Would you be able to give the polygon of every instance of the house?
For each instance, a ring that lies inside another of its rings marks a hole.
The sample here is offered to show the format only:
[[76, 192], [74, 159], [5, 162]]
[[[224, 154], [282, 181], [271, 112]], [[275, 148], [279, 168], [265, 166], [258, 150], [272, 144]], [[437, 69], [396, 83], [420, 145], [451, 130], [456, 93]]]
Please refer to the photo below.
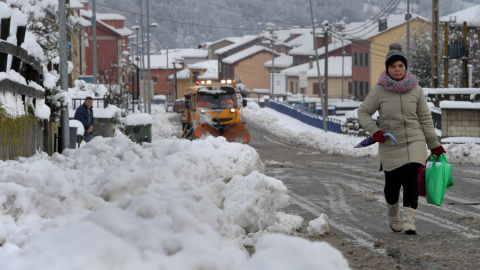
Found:
[[[118, 14], [108, 13], [96, 13], [97, 57], [97, 78], [100, 83], [107, 84], [113, 84], [128, 83], [129, 76], [127, 74], [126, 66], [128, 66], [125, 57], [128, 47], [128, 37], [132, 35], [132, 31], [124, 27], [125, 17]], [[93, 76], [93, 28], [88, 28], [86, 32], [88, 36], [88, 45], [85, 56], [87, 65], [86, 74]], [[92, 17], [92, 11], [88, 9], [88, 1], [81, 1], [84, 5], [84, 9], [80, 11], [81, 16], [89, 21]]]
[[[316, 53], [314, 47], [312, 29], [298, 33], [297, 37], [287, 42], [293, 47], [289, 52], [289, 56], [283, 56], [273, 61], [274, 71], [276, 73], [289, 74], [286, 79], [286, 85], [287, 91], [294, 94], [303, 92], [299, 86], [299, 72], [291, 72], [301, 70], [306, 71], [312, 69], [311, 65], [316, 56], [320, 59], [325, 58], [326, 53], [325, 40], [323, 32], [316, 40], [318, 47]], [[344, 72], [352, 69], [346, 66], [351, 63], [349, 56], [351, 55], [351, 43], [349, 40], [330, 34], [329, 37], [328, 51], [329, 61], [335, 57], [347, 56], [344, 59]], [[338, 71], [329, 69], [328, 72], [328, 88], [326, 92], [330, 98], [341, 97], [341, 85], [336, 82], [335, 75], [331, 76]], [[305, 92], [312, 96], [318, 96], [320, 93], [317, 74], [310, 81]], [[347, 78], [344, 82], [344, 96], [350, 96], [351, 88], [351, 71], [349, 76], [344, 74], [343, 79]], [[265, 63], [265, 69], [272, 70], [272, 60]], [[324, 77], [324, 70], [325, 64], [323, 60], [320, 69]], [[323, 83], [323, 88], [325, 91], [325, 83]], [[328, 65], [330, 68], [330, 61]], [[315, 89], [310, 87], [317, 87]]]
[[273, 56], [280, 56], [280, 54], [271, 50], [271, 49], [258, 45], [254, 45], [230, 56], [222, 59], [221, 65], [223, 68], [223, 78], [235, 79], [245, 85], [246, 89], [263, 88], [269, 88], [269, 71], [264, 67], [264, 63], [272, 59]]
[[[176, 89], [177, 89], [176, 96], [177, 99], [183, 97], [184, 94], [187, 88], [196, 85], [196, 80], [207, 80], [218, 81], [218, 60], [207, 60], [189, 65], [186, 68], [176, 73], [177, 82]], [[170, 75], [169, 79], [172, 80], [174, 79], [173, 75]]]
[[[368, 20], [364, 22], [356, 22], [345, 25], [345, 28], [338, 33], [344, 36], [351, 41], [352, 63], [352, 89], [354, 98], [363, 101], [368, 94], [373, 85], [377, 83], [378, 77], [385, 69], [385, 57], [388, 52], [390, 43], [398, 42], [406, 36], [407, 28], [407, 22], [404, 15], [390, 15], [387, 17], [381, 17], [376, 21]], [[410, 33], [413, 34], [418, 31], [429, 31], [430, 25], [430, 21], [418, 15], [413, 14], [410, 23]]]
[[232, 75], [231, 71], [225, 69], [230, 66], [230, 64], [224, 63], [223, 59], [240, 52], [255, 45], [261, 44], [262, 38], [256, 35], [248, 35], [243, 37], [236, 39], [236, 42], [230, 45], [221, 48], [216, 50], [215, 53], [217, 56], [218, 61], [218, 65], [219, 79], [227, 78], [227, 77]]
[[[325, 59], [319, 59], [318, 65], [320, 68], [320, 74], [322, 81], [323, 90], [327, 95], [328, 99], [348, 97], [348, 88], [352, 80], [352, 63], [351, 65], [352, 57], [350, 56], [333, 56], [328, 58], [328, 81], [329, 87], [327, 92], [325, 92], [324, 82], [325, 78]], [[286, 75], [286, 83], [288, 91], [293, 94], [304, 93], [311, 97], [320, 96], [320, 92], [317, 68], [317, 63], [310, 57], [310, 62], [284, 69], [280, 73]], [[300, 72], [306, 72], [308, 85], [304, 90], [299, 88], [300, 82]]]

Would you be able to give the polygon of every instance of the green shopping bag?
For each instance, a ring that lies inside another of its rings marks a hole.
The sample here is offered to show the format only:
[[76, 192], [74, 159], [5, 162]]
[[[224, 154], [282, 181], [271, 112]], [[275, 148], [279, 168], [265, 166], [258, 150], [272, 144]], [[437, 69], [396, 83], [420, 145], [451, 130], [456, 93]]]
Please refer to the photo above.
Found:
[[425, 181], [426, 197], [427, 203], [432, 204], [439, 206], [441, 205], [446, 189], [450, 189], [453, 185], [452, 165], [449, 164], [444, 153], [439, 156], [432, 155], [426, 165], [425, 176]]

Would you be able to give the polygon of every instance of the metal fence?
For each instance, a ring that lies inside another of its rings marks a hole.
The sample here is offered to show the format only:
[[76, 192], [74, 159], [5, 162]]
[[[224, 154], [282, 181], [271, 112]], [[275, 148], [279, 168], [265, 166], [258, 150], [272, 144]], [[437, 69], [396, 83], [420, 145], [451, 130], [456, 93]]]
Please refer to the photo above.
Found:
[[[305, 123], [323, 130], [323, 117], [303, 110], [298, 109], [293, 106], [275, 101], [276, 100], [269, 100], [270, 108], [271, 108], [277, 111], [299, 120]], [[341, 134], [341, 121], [337, 119], [327, 118], [326, 120], [327, 126], [327, 130], [333, 132]]]

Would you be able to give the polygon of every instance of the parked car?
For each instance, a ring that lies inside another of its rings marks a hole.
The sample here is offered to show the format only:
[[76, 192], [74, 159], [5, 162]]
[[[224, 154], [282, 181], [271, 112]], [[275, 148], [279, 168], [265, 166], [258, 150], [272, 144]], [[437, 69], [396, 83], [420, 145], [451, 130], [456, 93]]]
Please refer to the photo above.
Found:
[[174, 104], [173, 105], [173, 112], [178, 113], [185, 108], [185, 102], [184, 98], [179, 99], [175, 100]]

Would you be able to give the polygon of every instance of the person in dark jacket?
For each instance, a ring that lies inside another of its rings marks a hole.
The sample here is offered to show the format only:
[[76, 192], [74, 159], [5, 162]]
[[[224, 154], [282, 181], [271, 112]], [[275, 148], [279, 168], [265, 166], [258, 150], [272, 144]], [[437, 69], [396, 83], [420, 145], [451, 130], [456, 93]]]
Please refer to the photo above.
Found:
[[83, 138], [85, 142], [89, 142], [93, 137], [94, 119], [93, 108], [92, 110], [93, 98], [89, 96], [87, 96], [83, 104], [77, 108], [75, 114], [74, 119], [78, 120], [79, 121], [83, 124], [85, 132], [84, 134], [84, 138]]
[[[412, 235], [416, 234], [415, 217], [418, 204], [418, 170], [427, 158], [426, 148], [430, 149], [432, 153], [438, 156], [446, 152], [438, 140], [424, 93], [415, 76], [410, 72], [406, 55], [402, 51], [401, 44], [394, 43], [389, 46], [389, 51], [385, 60], [385, 71], [380, 75], [379, 80], [358, 110], [358, 115], [360, 123], [373, 137], [379, 144], [379, 156], [381, 167], [385, 172], [385, 182], [384, 191], [388, 212], [390, 227], [393, 231]], [[400, 215], [399, 199], [401, 187], [403, 187], [403, 219]], [[385, 133], [391, 133], [399, 143], [393, 145], [385, 135]], [[372, 116], [378, 110], [379, 116], [379, 126], [373, 121]]]

